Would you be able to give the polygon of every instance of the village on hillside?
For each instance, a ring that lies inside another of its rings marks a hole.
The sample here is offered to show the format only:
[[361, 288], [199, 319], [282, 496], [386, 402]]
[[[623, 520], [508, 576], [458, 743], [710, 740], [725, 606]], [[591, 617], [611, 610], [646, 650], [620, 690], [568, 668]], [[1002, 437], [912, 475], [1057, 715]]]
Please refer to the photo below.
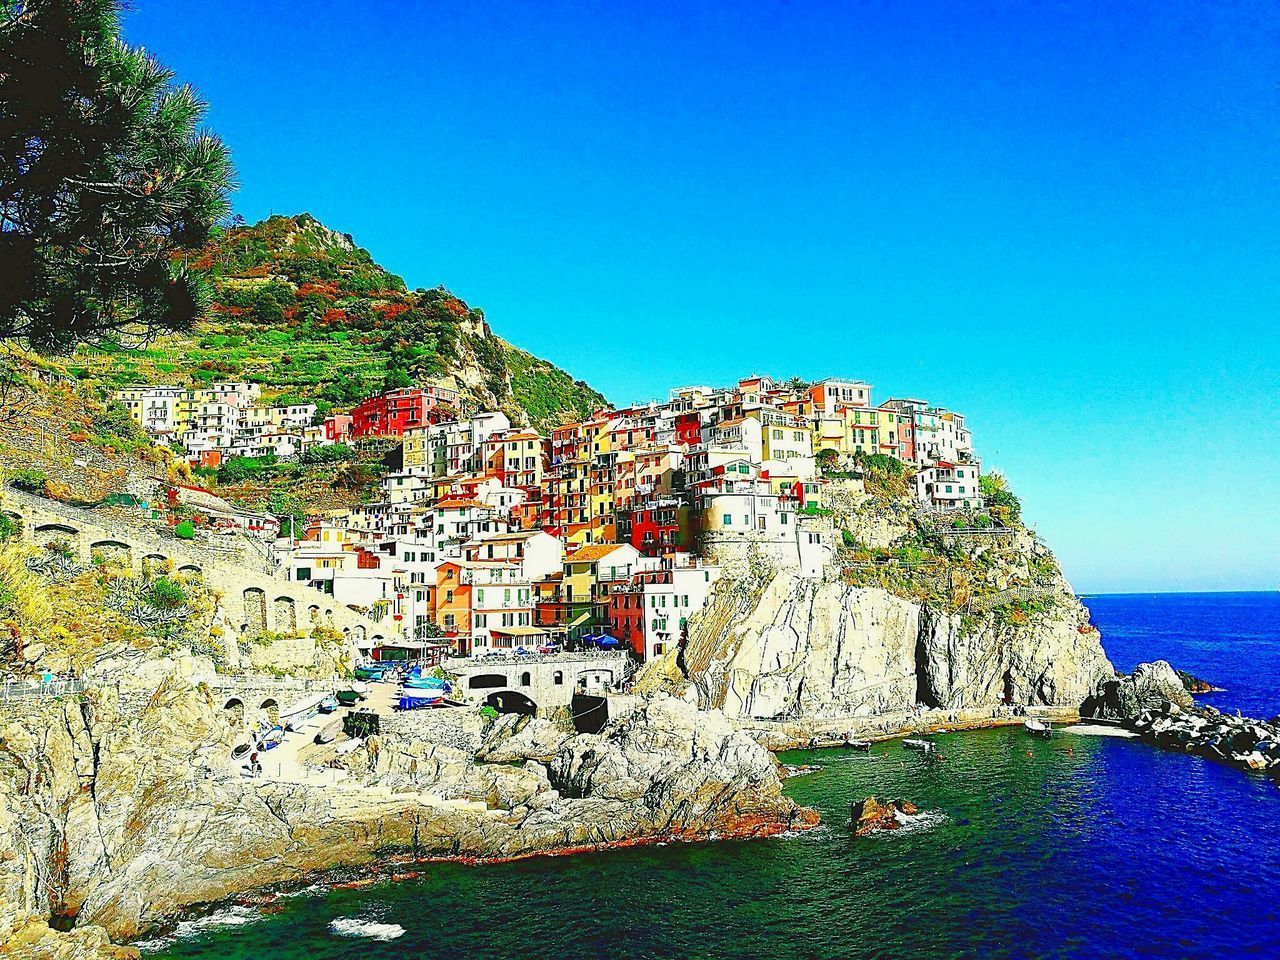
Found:
[[514, 426], [503, 412], [465, 412], [455, 391], [437, 385], [397, 389], [367, 398], [347, 414], [318, 415], [314, 404], [265, 405], [255, 383], [217, 383], [201, 388], [135, 384], [115, 397], [155, 440], [181, 449], [194, 467], [215, 468], [234, 457], [314, 457], [318, 448], [374, 440], [389, 441], [390, 466], [375, 502], [310, 517], [282, 537], [279, 522], [269, 514], [240, 511], [197, 490], [178, 489], [175, 497], [195, 507], [196, 524], [235, 525], [260, 541], [281, 576], [331, 595], [334, 603], [359, 610], [386, 627], [378, 640], [365, 640], [358, 654], [372, 660], [411, 660], [598, 648], [627, 650], [642, 662], [674, 648], [725, 567], [752, 555], [811, 576], [819, 575], [837, 548], [822, 500], [828, 483], [858, 484], [859, 467], [888, 458], [911, 469], [915, 495], [923, 507], [943, 511], [981, 507], [980, 464], [962, 415], [910, 398], [873, 403], [869, 383], [846, 379], [779, 382], [753, 375], [726, 389], [695, 386], [673, 389], [667, 402], [598, 411], [591, 419], [562, 425], [546, 436]]

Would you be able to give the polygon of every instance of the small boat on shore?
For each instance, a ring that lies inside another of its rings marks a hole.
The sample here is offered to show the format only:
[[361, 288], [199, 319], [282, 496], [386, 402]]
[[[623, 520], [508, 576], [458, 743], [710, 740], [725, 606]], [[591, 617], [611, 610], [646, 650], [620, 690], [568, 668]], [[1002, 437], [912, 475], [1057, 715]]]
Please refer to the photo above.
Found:
[[1049, 739], [1052, 734], [1052, 724], [1048, 721], [1033, 717], [1029, 717], [1024, 722], [1024, 729], [1031, 735], [1045, 739]]
[[247, 756], [252, 751], [252, 745], [248, 743], [243, 743], [236, 746], [232, 752], [232, 758], [235, 760], [240, 760]]
[[331, 743], [336, 737], [340, 729], [336, 723], [318, 731], [312, 741], [318, 745]]
[[919, 751], [927, 755], [937, 752], [937, 745], [931, 741], [919, 738], [906, 738], [902, 741], [904, 748], [911, 750]]
[[259, 742], [259, 748], [264, 751], [273, 749], [281, 744], [284, 738], [284, 730], [281, 726], [276, 726], [264, 734]]
[[365, 695], [355, 690], [344, 690], [336, 693], [335, 696], [340, 705], [349, 707], [356, 705], [361, 700], [365, 699]]
[[330, 714], [339, 709], [340, 704], [336, 696], [331, 694], [323, 699], [318, 705], [317, 710], [322, 714]]

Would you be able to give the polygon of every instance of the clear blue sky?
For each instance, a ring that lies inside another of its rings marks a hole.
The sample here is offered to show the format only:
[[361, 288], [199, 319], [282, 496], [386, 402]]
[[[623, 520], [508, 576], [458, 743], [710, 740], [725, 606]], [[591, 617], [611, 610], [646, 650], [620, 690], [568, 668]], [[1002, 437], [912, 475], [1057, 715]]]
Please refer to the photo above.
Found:
[[407, 3], [305, 0], [136, 0], [125, 21], [127, 39], [149, 47], [212, 102], [210, 121], [232, 146], [243, 183], [236, 206], [248, 219], [307, 210], [355, 239], [415, 287], [442, 283], [485, 311], [498, 333], [586, 378], [617, 403], [663, 395], [675, 383], [731, 381], [744, 373], [862, 376], [887, 395], [918, 395], [968, 414], [987, 467], [1004, 470], [1081, 591], [1274, 588], [1280, 582], [1280, 10], [1273, 3], [836, 3]]

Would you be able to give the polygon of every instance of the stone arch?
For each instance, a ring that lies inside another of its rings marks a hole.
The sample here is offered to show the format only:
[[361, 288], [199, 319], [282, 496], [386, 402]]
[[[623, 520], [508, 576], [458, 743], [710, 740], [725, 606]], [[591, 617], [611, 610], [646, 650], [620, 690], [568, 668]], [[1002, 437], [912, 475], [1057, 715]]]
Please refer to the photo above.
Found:
[[525, 687], [531, 686], [532, 676], [529, 671], [523, 671], [520, 676], [520, 686]]
[[203, 570], [200, 565], [193, 563], [187, 563], [178, 567], [176, 573], [189, 577], [203, 577]]
[[501, 713], [513, 713], [532, 717], [536, 715], [538, 708], [536, 702], [520, 691], [507, 689], [496, 691], [488, 695], [485, 700], [485, 705], [493, 708]]
[[259, 636], [267, 630], [267, 618], [265, 593], [261, 588], [251, 587], [243, 590], [242, 594], [244, 630], [249, 636]]
[[311, 625], [320, 625], [320, 607], [315, 604], [311, 604], [307, 610], [308, 620]]
[[80, 532], [77, 528], [61, 523], [51, 522], [38, 525], [33, 529], [33, 534], [39, 544], [48, 549], [52, 549], [65, 544], [70, 550], [72, 554], [78, 554]]
[[502, 674], [490, 673], [473, 675], [468, 680], [468, 687], [471, 689], [490, 689], [509, 686], [506, 676]]
[[245, 706], [243, 700], [235, 696], [231, 696], [225, 703], [223, 709], [231, 714], [231, 722], [236, 726], [243, 726], [245, 722]]
[[48, 522], [34, 526], [33, 533], [37, 535], [49, 535], [55, 537], [79, 537], [80, 531], [76, 528], [63, 523], [53, 522]]
[[356, 625], [352, 632], [352, 638], [357, 645], [358, 646], [363, 647], [366, 640], [366, 631], [363, 625]]
[[553, 675], [553, 683], [556, 685], [563, 685], [564, 681], [564, 676], [563, 671], [556, 670]]
[[260, 703], [258, 709], [261, 714], [274, 726], [279, 724], [279, 704], [274, 698], [268, 697]]
[[273, 629], [280, 633], [295, 633], [297, 629], [296, 607], [293, 598], [286, 596], [279, 596], [274, 599], [271, 620]]
[[130, 567], [132, 563], [132, 548], [130, 544], [117, 540], [105, 539], [96, 541], [90, 544], [90, 556], [94, 563], [114, 561], [118, 561]]
[[145, 575], [155, 575], [167, 573], [172, 565], [170, 559], [166, 556], [162, 554], [153, 552], [143, 556], [141, 562], [142, 570]]

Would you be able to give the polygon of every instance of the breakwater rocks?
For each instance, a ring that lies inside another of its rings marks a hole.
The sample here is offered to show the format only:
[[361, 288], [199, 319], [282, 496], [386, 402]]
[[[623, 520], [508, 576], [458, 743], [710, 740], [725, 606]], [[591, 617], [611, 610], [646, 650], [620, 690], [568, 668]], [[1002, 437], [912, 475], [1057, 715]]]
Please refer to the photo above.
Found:
[[1280, 716], [1268, 722], [1223, 713], [1212, 707], [1197, 704], [1188, 690], [1187, 675], [1174, 669], [1167, 661], [1140, 664], [1130, 675], [1118, 675], [1102, 682], [1081, 707], [1081, 716], [1118, 721], [1138, 733], [1147, 741], [1163, 748], [1193, 753], [1252, 770], [1280, 769]]
[[1280, 725], [1244, 717], [1227, 715], [1211, 707], [1199, 707], [1187, 710], [1167, 702], [1159, 709], [1145, 711], [1130, 724], [1146, 740], [1166, 749], [1186, 751], [1254, 770], [1280, 769]]

